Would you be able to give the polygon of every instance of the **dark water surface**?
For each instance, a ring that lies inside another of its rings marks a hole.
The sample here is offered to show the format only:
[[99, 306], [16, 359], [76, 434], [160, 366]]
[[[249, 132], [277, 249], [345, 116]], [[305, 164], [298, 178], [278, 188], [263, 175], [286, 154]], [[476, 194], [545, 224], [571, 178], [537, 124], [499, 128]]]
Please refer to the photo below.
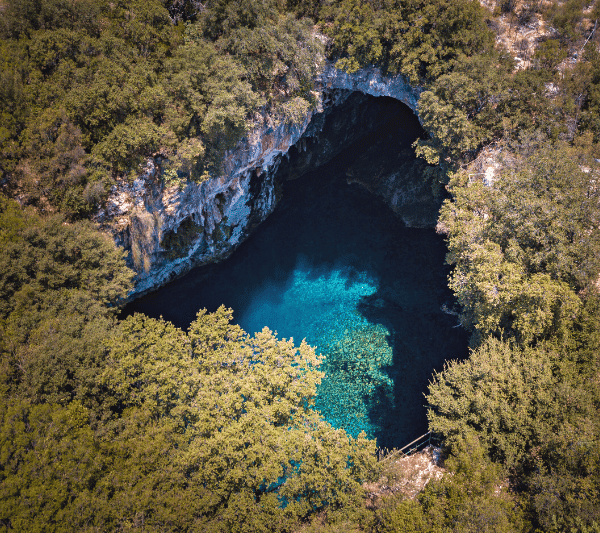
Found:
[[161, 316], [186, 329], [201, 307], [213, 311], [221, 305], [233, 308], [235, 321], [251, 334], [268, 326], [282, 338], [293, 338], [298, 342], [304, 338], [327, 358], [322, 369], [328, 374], [318, 390], [316, 406], [330, 423], [355, 435], [363, 430], [385, 447], [402, 446], [427, 431], [424, 393], [433, 370], [441, 370], [445, 360], [466, 357], [467, 338], [455, 318], [440, 311], [442, 304], [452, 305], [452, 295], [446, 287], [445, 247], [442, 239], [432, 230], [406, 228], [384, 203], [359, 186], [346, 184], [339, 162], [334, 162], [300, 179], [285, 184], [283, 198], [275, 211], [229, 259], [219, 264], [199, 268], [167, 286], [130, 304], [124, 313], [142, 312], [155, 317]]

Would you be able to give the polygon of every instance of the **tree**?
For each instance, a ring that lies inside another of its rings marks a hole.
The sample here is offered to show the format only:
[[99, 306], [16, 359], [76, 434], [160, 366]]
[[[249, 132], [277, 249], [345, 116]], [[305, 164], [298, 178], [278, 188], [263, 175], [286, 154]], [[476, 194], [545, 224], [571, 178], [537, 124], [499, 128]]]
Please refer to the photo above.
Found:
[[443, 436], [450, 447], [474, 434], [480, 438], [493, 458], [510, 468], [522, 464], [528, 454], [533, 448], [542, 444], [541, 437], [550, 434], [552, 429], [542, 429], [544, 424], [557, 423], [560, 418], [556, 403], [555, 392], [558, 382], [553, 374], [551, 357], [543, 351], [529, 349], [524, 351], [499, 340], [488, 338], [480, 347], [471, 352], [469, 359], [463, 362], [454, 361], [447, 364], [442, 372], [436, 373], [429, 386], [428, 403], [428, 418], [431, 430]]
[[485, 532], [509, 532], [528, 531], [530, 526], [525, 519], [523, 510], [514, 494], [510, 493], [505, 480], [506, 471], [501, 465], [490, 461], [485, 443], [472, 434], [465, 436], [454, 442], [453, 451], [444, 463], [448, 473], [438, 480], [432, 480], [425, 488], [418, 498], [429, 523], [428, 531]]
[[67, 223], [59, 216], [42, 219], [30, 209], [23, 211], [14, 201], [0, 198], [0, 241], [3, 252], [0, 262], [0, 292], [3, 304], [0, 308], [0, 326], [1, 382], [13, 396], [35, 401], [66, 404], [75, 396], [88, 407], [97, 406], [100, 399], [96, 375], [104, 360], [106, 338], [114, 323], [115, 306], [130, 290], [133, 272], [125, 266], [124, 255], [109, 237], [100, 233], [88, 222]]
[[445, 171], [468, 161], [483, 145], [501, 137], [503, 124], [499, 117], [509, 96], [508, 87], [508, 76], [512, 69], [512, 61], [495, 52], [489, 54], [457, 59], [452, 72], [441, 75], [421, 95], [418, 106], [423, 125], [430, 135], [429, 139], [419, 140], [415, 143], [417, 156], [423, 157], [429, 164], [438, 165]]
[[566, 145], [524, 141], [521, 149], [525, 152], [491, 185], [469, 180], [466, 175], [459, 173], [449, 185], [455, 199], [444, 201], [438, 229], [448, 235], [448, 263], [456, 265], [450, 279], [450, 285], [463, 308], [462, 323], [483, 335], [490, 333], [512, 335], [524, 343], [545, 338], [568, 326], [577, 315], [580, 304], [575, 292], [594, 283], [600, 270], [600, 237], [597, 204], [598, 192], [592, 182], [592, 175], [582, 170]]
[[449, 449], [454, 450], [466, 440], [476, 438], [483, 446], [491, 459], [507, 468], [512, 479], [526, 489], [522, 494], [533, 520], [544, 530], [559, 531], [571, 528], [592, 527], [599, 522], [600, 456], [597, 451], [600, 440], [599, 410], [600, 402], [600, 388], [597, 382], [598, 348], [598, 329], [597, 298], [586, 299], [582, 315], [568, 336], [557, 337], [543, 347], [521, 349], [508, 342], [488, 338], [463, 362], [449, 362], [442, 372], [436, 374], [429, 388], [428, 400], [430, 429], [444, 436]]
[[166, 64], [162, 85], [168, 98], [165, 108], [165, 120], [171, 130], [175, 135], [177, 143], [167, 153], [176, 165], [179, 150], [184, 151], [186, 139], [197, 137], [201, 143], [198, 152], [203, 158], [190, 161], [191, 176], [198, 179], [204, 170], [218, 169], [223, 150], [232, 147], [249, 128], [248, 118], [264, 102], [253, 90], [246, 78], [246, 71], [228, 55], [220, 56], [212, 44], [194, 40], [191, 36], [188, 42], [179, 48], [172, 58]]
[[557, 30], [563, 41], [568, 42], [577, 40], [581, 35], [583, 30], [582, 23], [584, 8], [590, 4], [586, 0], [568, 0], [560, 5], [558, 2], [552, 3], [547, 11], [546, 15], [555, 30]]
[[582, 65], [579, 69], [575, 71], [575, 76], [582, 70], [585, 76], [582, 84], [580, 79], [576, 86], [580, 89], [576, 95], [581, 106], [581, 118], [578, 124], [583, 131], [588, 130], [592, 132], [596, 143], [600, 142], [600, 57], [600, 53], [592, 46], [586, 46], [584, 56], [585, 66]]
[[322, 42], [314, 35], [313, 26], [307, 19], [299, 20], [284, 11], [282, 3], [270, 0], [249, 1], [242, 4], [228, 0], [219, 0], [211, 3], [199, 19], [198, 30], [204, 37], [211, 40], [221, 55], [231, 55], [242, 68], [256, 95], [264, 99], [269, 106], [269, 112], [277, 119], [289, 120], [295, 118], [285, 111], [285, 106], [304, 104], [304, 112], [316, 104], [314, 93], [316, 76], [321, 68], [324, 51]]
[[[167, 424], [188, 443], [180, 459], [192, 485], [205, 488], [210, 495], [198, 503], [197, 512], [205, 518], [205, 528], [222, 528], [228, 531], [267, 530], [269, 522], [284, 524], [327, 506], [334, 508], [358, 502], [363, 491], [361, 484], [374, 470], [374, 447], [362, 436], [355, 440], [328, 425], [311, 409], [317, 384], [321, 378], [315, 351], [303, 342], [297, 348], [292, 341], [277, 341], [267, 328], [251, 338], [231, 322], [231, 311], [221, 307], [214, 315], [201, 311], [187, 334], [167, 323], [135, 315], [122, 323], [110, 346], [110, 355], [101, 380], [114, 400], [114, 411], [126, 428], [130, 426], [129, 417], [135, 417], [137, 423], [149, 428], [155, 419], [161, 425]], [[240, 513], [249, 518], [247, 523], [240, 523]]]
[[81, 531], [95, 522], [93, 498], [91, 490], [104, 465], [88, 423], [86, 410], [77, 402], [64, 407], [47, 404], [34, 406], [24, 401], [17, 401], [3, 397], [0, 403], [0, 526], [5, 532], [10, 530], [38, 532], [47, 531], [72, 531], [74, 527]]
[[46, 530], [61, 531], [65, 528], [148, 531], [289, 531], [292, 525], [321, 509], [335, 510], [360, 506], [364, 497], [362, 482], [376, 475], [374, 442], [349, 437], [344, 431], [331, 428], [312, 408], [316, 385], [321, 377], [318, 356], [305, 342], [296, 347], [292, 341], [278, 341], [267, 328], [252, 338], [231, 322], [231, 311], [220, 308], [214, 315], [201, 311], [187, 334], [166, 322], [137, 315], [128, 318], [115, 327], [105, 345], [109, 351], [96, 380], [103, 393], [103, 404], [88, 410], [77, 400], [60, 405], [46, 403], [39, 405], [4, 395], [0, 415], [0, 525], [29, 531]]
[[43, 219], [30, 210], [22, 212], [13, 201], [2, 198], [0, 202], [0, 234], [2, 238], [4, 253], [1, 258], [0, 291], [3, 304], [0, 312], [4, 318], [12, 311], [16, 294], [26, 286], [33, 286], [38, 292], [65, 289], [84, 290], [99, 302], [113, 307], [128, 293], [134, 273], [124, 267], [124, 252], [117, 248], [110, 237], [97, 231], [92, 223], [85, 221], [69, 224], [59, 215]]
[[331, 53], [339, 62], [340, 67], [350, 72], [372, 64], [380, 65], [390, 74], [402, 73], [414, 84], [431, 82], [441, 75], [450, 71], [459, 59], [493, 49], [493, 38], [484, 21], [484, 12], [478, 3], [469, 1], [451, 2], [444, 0], [424, 1], [386, 0], [379, 2], [369, 2], [353, 0], [346, 0], [324, 6], [320, 12], [323, 31], [333, 39]]
[[328, 33], [333, 36], [333, 46], [334, 52], [342, 56], [336, 63], [336, 67], [350, 73], [356, 72], [359, 68], [378, 63], [383, 59], [383, 47], [378, 25], [379, 21], [373, 3], [359, 0], [346, 0], [339, 5], [331, 8], [333, 23], [328, 29]]

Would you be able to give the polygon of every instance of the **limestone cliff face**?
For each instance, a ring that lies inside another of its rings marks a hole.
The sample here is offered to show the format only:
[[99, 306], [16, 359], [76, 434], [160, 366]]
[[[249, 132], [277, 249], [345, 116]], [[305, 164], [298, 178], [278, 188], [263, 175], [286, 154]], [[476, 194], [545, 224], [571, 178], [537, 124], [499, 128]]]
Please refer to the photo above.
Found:
[[[270, 124], [268, 117], [232, 150], [226, 154], [222, 174], [203, 183], [188, 183], [183, 187], [164, 187], [160, 179], [158, 163], [150, 160], [139, 177], [131, 184], [123, 182], [112, 190], [105, 209], [97, 213], [96, 220], [113, 235], [117, 244], [129, 251], [129, 262], [138, 273], [132, 298], [148, 292], [185, 273], [195, 266], [218, 261], [227, 257], [276, 206], [280, 190], [274, 176], [282, 162], [289, 165], [289, 152], [291, 147], [301, 151], [303, 142], [320, 142], [325, 136], [319, 137], [329, 111], [346, 100], [353, 90], [375, 96], [388, 96], [404, 102], [415, 112], [419, 91], [410, 87], [402, 77], [386, 78], [375, 68], [364, 69], [353, 74], [343, 73], [328, 64], [320, 78], [320, 103], [316, 110], [310, 111], [301, 124]], [[319, 146], [320, 157], [324, 162], [334, 156], [344, 144], [351, 142], [356, 128], [345, 128], [333, 147]], [[385, 197], [383, 189], [373, 191]], [[390, 199], [398, 192], [393, 190]]]
[[382, 96], [390, 97], [400, 101], [407, 105], [413, 112], [417, 113], [417, 106], [421, 90], [411, 86], [403, 76], [399, 75], [391, 77], [385, 77], [378, 68], [372, 67], [361, 69], [355, 73], [349, 74], [343, 71], [337, 69], [331, 64], [327, 64], [321, 77], [324, 88], [337, 89], [344, 89], [350, 91], [354, 91], [377, 97]]

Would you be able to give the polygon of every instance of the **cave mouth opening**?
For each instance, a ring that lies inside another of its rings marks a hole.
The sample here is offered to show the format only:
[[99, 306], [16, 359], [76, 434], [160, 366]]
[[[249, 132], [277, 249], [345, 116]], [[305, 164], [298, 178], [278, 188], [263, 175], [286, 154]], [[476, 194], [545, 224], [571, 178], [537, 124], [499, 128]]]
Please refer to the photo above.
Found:
[[[443, 313], [442, 306], [452, 307], [452, 295], [445, 284], [448, 272], [444, 265], [445, 245], [432, 228], [408, 228], [403, 220], [434, 220], [440, 203], [409, 180], [418, 180], [419, 166], [409, 145], [422, 133], [418, 120], [406, 106], [392, 99], [352, 94], [321, 119], [320, 133], [302, 140], [281, 164], [275, 179], [281, 199], [274, 212], [229, 258], [221, 263], [197, 268], [185, 276], [129, 304], [122, 315], [138, 312], [172, 321], [177, 327], [187, 328], [201, 307], [213, 312], [222, 304], [234, 310], [234, 321], [251, 334], [267, 326], [281, 338], [305, 339], [325, 357], [322, 368], [327, 374], [319, 388], [315, 406], [331, 424], [355, 436], [363, 431], [381, 447], [400, 447], [427, 431], [424, 393], [433, 370], [440, 370], [445, 360], [465, 358], [468, 338], [453, 316]], [[395, 213], [379, 196], [405, 175], [410, 185], [397, 193], [404, 198]], [[414, 193], [416, 202], [403, 201]]]

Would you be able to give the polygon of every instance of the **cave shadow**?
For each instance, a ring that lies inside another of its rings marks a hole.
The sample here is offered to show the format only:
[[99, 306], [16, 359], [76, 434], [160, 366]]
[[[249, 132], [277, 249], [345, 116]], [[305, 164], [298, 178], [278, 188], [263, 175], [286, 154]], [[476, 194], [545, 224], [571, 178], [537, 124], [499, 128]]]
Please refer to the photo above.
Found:
[[359, 303], [358, 310], [370, 323], [383, 325], [389, 332], [388, 343], [392, 349], [392, 364], [383, 369], [393, 381], [393, 391], [391, 399], [384, 389], [379, 389], [374, 396], [365, 399], [368, 403], [370, 421], [377, 429], [375, 436], [380, 447], [389, 448], [400, 448], [427, 432], [426, 399], [427, 387], [434, 371], [441, 371], [446, 360], [463, 359], [467, 354], [468, 335], [462, 327], [458, 327], [456, 317], [443, 313], [438, 304], [444, 300], [450, 304], [453, 296], [440, 288], [436, 301], [426, 297], [420, 302], [401, 297], [394, 293], [394, 286], [382, 278], [377, 292]]
[[[279, 337], [302, 339], [301, 315], [296, 324], [274, 326], [263, 322], [269, 317], [276, 321], [277, 310], [299, 270], [309, 281], [340, 274], [347, 288], [368, 278], [377, 289], [357, 303], [356, 311], [370, 323], [384, 326], [389, 333], [387, 340], [392, 352], [392, 364], [381, 369], [394, 381], [391, 395], [382, 388], [368, 399], [368, 412], [379, 447], [401, 447], [427, 431], [424, 393], [433, 370], [441, 370], [445, 360], [465, 358], [467, 351], [467, 335], [457, 324], [456, 318], [440, 311], [443, 303], [452, 308], [452, 295], [447, 286], [448, 269], [444, 265], [445, 247], [442, 238], [432, 230], [407, 228], [384, 202], [356, 184], [348, 185], [346, 178], [349, 168], [356, 164], [361, 172], [368, 171], [368, 158], [375, 158], [379, 169], [386, 163], [390, 168], [399, 164], [398, 157], [422, 131], [415, 117], [397, 102], [372, 99], [376, 114], [386, 119], [376, 131], [365, 128], [364, 135], [326, 164], [296, 180], [284, 182], [282, 199], [271, 216], [225, 261], [193, 270], [185, 276], [127, 306], [124, 316], [138, 311], [154, 317], [162, 316], [185, 330], [202, 307], [214, 312], [221, 304], [234, 309], [234, 320], [251, 333], [266, 325], [277, 331]], [[314, 315], [322, 310], [309, 305], [298, 314]], [[254, 313], [257, 306], [267, 309], [263, 315]]]

